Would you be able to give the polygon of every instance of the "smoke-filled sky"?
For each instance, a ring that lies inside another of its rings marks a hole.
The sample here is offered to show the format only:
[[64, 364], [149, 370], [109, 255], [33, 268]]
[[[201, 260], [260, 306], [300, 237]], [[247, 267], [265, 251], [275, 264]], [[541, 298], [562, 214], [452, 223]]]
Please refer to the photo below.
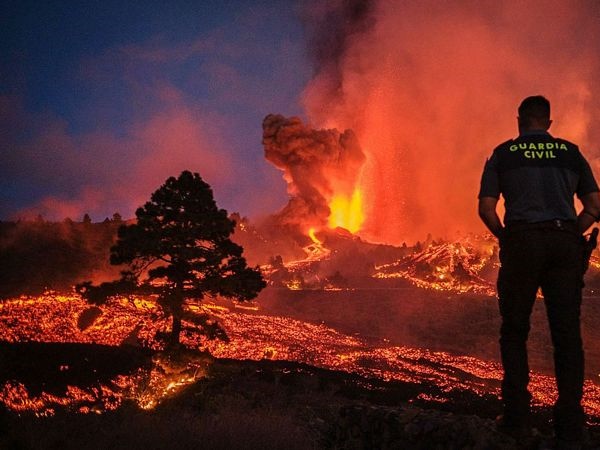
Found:
[[328, 4], [313, 10], [311, 24], [317, 38], [319, 69], [305, 92], [304, 101], [311, 120], [332, 127], [353, 127], [368, 158], [361, 180], [368, 209], [365, 235], [388, 242], [398, 242], [408, 236], [422, 235], [429, 230], [435, 235], [453, 234], [457, 230], [477, 230], [480, 226], [475, 210], [480, 175], [484, 161], [495, 146], [516, 134], [516, 108], [525, 96], [540, 94], [547, 96], [552, 103], [554, 123], [550, 131], [580, 144], [596, 172], [600, 176], [600, 3], [596, 0], [467, 0], [447, 2], [432, 0], [405, 1], [380, 0], [373, 2], [345, 2], [343, 20], [332, 20], [341, 10]]
[[600, 176], [600, 63], [600, 2], [596, 0], [459, 0], [448, 2], [432, 0], [228, 1], [118, 2], [114, 1], [34, 2], [16, 0], [2, 3], [0, 18], [0, 219], [40, 212], [48, 218], [78, 217], [87, 211], [97, 221], [118, 211], [126, 218], [168, 177], [186, 169], [197, 171], [213, 186], [219, 206], [253, 217], [280, 210], [287, 202], [286, 185], [281, 172], [265, 160], [261, 143], [263, 118], [268, 114], [298, 115], [314, 129], [353, 129], [367, 160], [357, 174], [367, 214], [363, 236], [373, 240], [397, 243], [427, 234], [448, 235], [457, 230], [482, 230], [475, 212], [480, 171], [494, 146], [516, 134], [516, 108], [524, 96], [542, 94], [552, 101], [554, 125], [550, 131], [577, 142]]

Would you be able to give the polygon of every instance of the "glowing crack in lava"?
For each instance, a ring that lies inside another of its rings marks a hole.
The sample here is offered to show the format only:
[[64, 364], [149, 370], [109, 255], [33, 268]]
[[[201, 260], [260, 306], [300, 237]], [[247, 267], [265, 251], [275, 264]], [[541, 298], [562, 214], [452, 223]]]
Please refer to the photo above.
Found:
[[360, 189], [355, 189], [353, 193], [350, 197], [343, 195], [334, 195], [329, 203], [330, 213], [328, 224], [330, 228], [334, 229], [338, 227], [344, 228], [354, 234], [360, 230], [364, 222], [365, 218], [363, 210], [362, 195]]

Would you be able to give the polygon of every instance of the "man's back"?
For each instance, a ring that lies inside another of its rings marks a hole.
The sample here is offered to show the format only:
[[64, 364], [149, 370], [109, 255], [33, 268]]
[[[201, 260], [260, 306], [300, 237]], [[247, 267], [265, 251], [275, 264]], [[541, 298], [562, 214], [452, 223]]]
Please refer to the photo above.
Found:
[[523, 134], [498, 146], [494, 151], [484, 170], [480, 196], [498, 197], [500, 193], [504, 196], [507, 214], [504, 219], [505, 224], [513, 222], [538, 222], [556, 219], [575, 221], [577, 217], [573, 200], [574, 192], [580, 197], [597, 189], [589, 165], [582, 156], [577, 146], [571, 142], [554, 137], [544, 131], [536, 131]]

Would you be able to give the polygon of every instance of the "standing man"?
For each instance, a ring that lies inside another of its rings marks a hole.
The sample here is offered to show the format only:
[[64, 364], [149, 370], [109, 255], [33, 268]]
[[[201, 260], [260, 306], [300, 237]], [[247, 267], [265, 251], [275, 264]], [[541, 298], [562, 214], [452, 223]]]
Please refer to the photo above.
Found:
[[[554, 425], [558, 448], [577, 450], [581, 445], [584, 416], [581, 404], [584, 376], [584, 361], [580, 329], [580, 308], [582, 296], [583, 258], [583, 233], [600, 218], [600, 198], [599, 189], [589, 165], [575, 144], [552, 136], [547, 131], [551, 125], [549, 101], [540, 95], [525, 98], [518, 109], [519, 136], [498, 146], [485, 164], [479, 195], [479, 215], [489, 230], [499, 239], [501, 264], [497, 284], [501, 317], [500, 344], [504, 376], [502, 384], [503, 415], [499, 424], [505, 431], [522, 436], [529, 430], [530, 394], [528, 390], [529, 372], [526, 343], [530, 326], [530, 316], [538, 289], [542, 289], [553, 342], [555, 370], [559, 396], [554, 408]], [[496, 211], [500, 193], [505, 198], [504, 226]], [[578, 216], [574, 204], [575, 193], [584, 207]]]

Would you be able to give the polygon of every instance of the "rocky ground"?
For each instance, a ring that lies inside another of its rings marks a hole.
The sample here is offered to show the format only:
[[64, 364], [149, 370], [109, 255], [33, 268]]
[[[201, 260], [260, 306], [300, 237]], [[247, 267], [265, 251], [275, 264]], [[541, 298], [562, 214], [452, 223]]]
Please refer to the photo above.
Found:
[[[54, 416], [39, 418], [27, 413], [19, 415], [0, 409], [0, 448], [5, 449], [242, 449], [469, 449], [549, 449], [552, 437], [548, 410], [536, 410], [536, 432], [530, 439], [517, 441], [497, 431], [493, 419], [500, 410], [498, 398], [482, 398], [467, 392], [452, 392], [451, 400], [441, 403], [436, 400], [436, 386], [366, 379], [352, 374], [315, 368], [307, 365], [282, 361], [254, 361], [216, 360], [206, 356], [207, 375], [152, 410], [142, 410], [133, 402], [125, 402], [117, 410], [100, 414], [82, 414], [59, 409]], [[591, 427], [586, 448], [600, 448], [600, 430]]]

